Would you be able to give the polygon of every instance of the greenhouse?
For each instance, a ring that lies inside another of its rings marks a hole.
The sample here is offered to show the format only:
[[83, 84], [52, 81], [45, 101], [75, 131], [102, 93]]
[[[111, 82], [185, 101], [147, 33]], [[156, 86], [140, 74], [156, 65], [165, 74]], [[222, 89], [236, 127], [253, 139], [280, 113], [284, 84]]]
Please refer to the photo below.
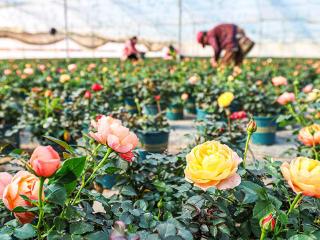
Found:
[[320, 0], [158, 0], [2, 0], [0, 4], [0, 144], [0, 240], [32, 239], [39, 240], [210, 240], [269, 240], [320, 240]]

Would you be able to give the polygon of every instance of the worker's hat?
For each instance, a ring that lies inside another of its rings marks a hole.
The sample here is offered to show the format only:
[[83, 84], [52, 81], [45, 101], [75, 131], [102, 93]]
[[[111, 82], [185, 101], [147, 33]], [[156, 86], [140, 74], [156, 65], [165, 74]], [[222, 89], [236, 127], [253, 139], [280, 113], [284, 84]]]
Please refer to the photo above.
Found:
[[197, 33], [197, 41], [200, 45], [201, 43], [204, 48], [205, 45], [203, 41], [204, 35], [205, 37], [205, 32], [203, 31], [201, 31]]

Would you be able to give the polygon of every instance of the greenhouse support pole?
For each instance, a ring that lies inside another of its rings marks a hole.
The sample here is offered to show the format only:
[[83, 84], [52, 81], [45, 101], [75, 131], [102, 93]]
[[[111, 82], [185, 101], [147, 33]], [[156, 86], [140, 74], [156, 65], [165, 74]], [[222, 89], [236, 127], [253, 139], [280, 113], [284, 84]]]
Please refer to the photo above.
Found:
[[178, 22], [179, 20], [178, 26], [179, 24], [178, 29], [178, 47], [179, 53], [178, 58], [179, 62], [181, 58], [182, 39], [182, 0], [178, 0], [178, 12], [179, 10], [178, 17]]
[[68, 5], [67, 0], [64, 0], [64, 17], [65, 33], [66, 49], [66, 56], [69, 60], [69, 38], [68, 21]]

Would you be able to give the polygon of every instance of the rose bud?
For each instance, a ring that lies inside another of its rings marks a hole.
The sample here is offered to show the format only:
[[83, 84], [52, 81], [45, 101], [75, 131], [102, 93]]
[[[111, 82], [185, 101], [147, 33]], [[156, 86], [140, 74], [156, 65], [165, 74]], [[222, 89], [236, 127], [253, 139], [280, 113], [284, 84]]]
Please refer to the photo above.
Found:
[[119, 156], [123, 159], [128, 162], [132, 162], [132, 160], [134, 157], [134, 156], [133, 152], [130, 151], [126, 153], [119, 153]]
[[60, 157], [58, 153], [50, 146], [38, 146], [34, 151], [31, 156], [29, 162], [36, 175], [40, 177], [50, 177], [57, 171], [61, 164]]
[[125, 240], [127, 239], [126, 234], [126, 226], [124, 222], [120, 221], [116, 221], [109, 237], [110, 240]]
[[101, 84], [96, 83], [92, 85], [91, 89], [96, 92], [99, 91], [103, 90], [103, 86], [99, 85]]
[[248, 124], [247, 127], [247, 132], [248, 134], [252, 134], [252, 133], [256, 132], [257, 128], [256, 122], [252, 119], [251, 119]]
[[154, 96], [155, 101], [160, 101], [161, 97], [160, 95], [155, 95], [157, 96]]
[[184, 101], [186, 101], [189, 97], [190, 96], [186, 93], [184, 93], [181, 95], [181, 99]]
[[86, 92], [85, 90], [84, 98], [87, 99], [91, 99], [92, 95], [90, 91], [88, 89]]
[[50, 90], [46, 90], [44, 94], [44, 96], [49, 98], [50, 97], [52, 96], [52, 91]]
[[70, 142], [71, 136], [69, 131], [65, 130], [63, 136], [63, 137], [66, 142]]
[[266, 230], [269, 231], [273, 231], [276, 225], [276, 220], [271, 212], [270, 214], [269, 214], [260, 220], [260, 226], [261, 228]]

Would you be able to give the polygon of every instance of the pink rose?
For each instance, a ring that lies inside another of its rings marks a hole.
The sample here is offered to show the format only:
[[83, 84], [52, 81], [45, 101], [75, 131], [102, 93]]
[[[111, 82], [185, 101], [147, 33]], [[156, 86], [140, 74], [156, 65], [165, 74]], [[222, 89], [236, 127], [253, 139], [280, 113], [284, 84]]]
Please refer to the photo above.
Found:
[[198, 76], [196, 75], [191, 76], [188, 80], [189, 84], [194, 85], [200, 80]]
[[34, 71], [32, 68], [28, 67], [26, 68], [25, 68], [23, 72], [27, 75], [31, 75], [35, 72]]
[[6, 76], [11, 74], [13, 72], [9, 69], [5, 69], [4, 71], [4, 75], [6, 75]]
[[88, 71], [92, 71], [96, 66], [96, 64], [92, 63], [90, 63], [87, 68]]
[[294, 93], [288, 92], [284, 92], [283, 94], [278, 97], [277, 102], [282, 105], [286, 105], [287, 104], [295, 101], [295, 97]]
[[88, 90], [86, 90], [84, 96], [85, 99], [91, 99], [92, 95], [90, 91]]
[[97, 132], [90, 132], [89, 135], [98, 142], [104, 145], [107, 145], [115, 151], [119, 153], [127, 153], [134, 149], [138, 144], [138, 139], [136, 135], [127, 128], [122, 125], [121, 121], [108, 116], [108, 117], [103, 115], [99, 120], [90, 122], [92, 126]]
[[276, 86], [280, 86], [287, 85], [287, 79], [285, 77], [281, 76], [276, 76], [278, 77], [274, 77], [272, 80], [273, 85]]
[[189, 96], [187, 93], [184, 93], [181, 95], [181, 99], [184, 101], [188, 100]]
[[[36, 176], [26, 171], [19, 171], [13, 178], [11, 182], [7, 186], [4, 190], [3, 195], [3, 201], [5, 206], [11, 211], [15, 208], [19, 206], [27, 207], [32, 205], [31, 203], [23, 199], [21, 196], [22, 194], [32, 200], [38, 200], [40, 181]], [[23, 224], [32, 222], [35, 216], [32, 212], [22, 212], [20, 213], [14, 213], [15, 217]]]
[[230, 119], [234, 120], [243, 119], [247, 117], [247, 115], [245, 111], [237, 111], [239, 112], [234, 112], [230, 115]]
[[306, 93], [310, 93], [313, 89], [313, 85], [311, 84], [306, 85], [303, 89], [303, 92]]
[[77, 69], [77, 65], [75, 64], [69, 64], [68, 66], [68, 70], [72, 73], [73, 72]]
[[12, 177], [9, 173], [5, 172], [0, 172], [0, 199], [2, 199], [3, 194], [4, 190], [9, 183], [11, 182], [12, 178]]
[[38, 146], [33, 152], [29, 161], [32, 168], [39, 177], [51, 177], [57, 170], [60, 167], [61, 163], [59, 154], [50, 146]]
[[43, 72], [44, 70], [45, 72], [46, 66], [43, 64], [39, 64], [38, 67], [39, 70]]

